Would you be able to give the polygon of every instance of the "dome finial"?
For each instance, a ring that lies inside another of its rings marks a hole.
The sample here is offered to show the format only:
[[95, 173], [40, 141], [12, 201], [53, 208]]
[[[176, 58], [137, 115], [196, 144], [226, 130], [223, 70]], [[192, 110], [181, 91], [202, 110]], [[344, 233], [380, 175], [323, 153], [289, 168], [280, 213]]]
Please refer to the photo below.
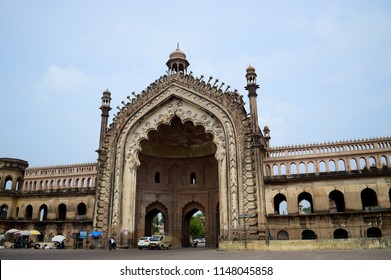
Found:
[[170, 54], [169, 59], [166, 64], [170, 73], [177, 73], [181, 72], [187, 74], [187, 67], [191, 64], [187, 61], [186, 56], [186, 54], [179, 49], [179, 42], [177, 42], [177, 49], [173, 52]]

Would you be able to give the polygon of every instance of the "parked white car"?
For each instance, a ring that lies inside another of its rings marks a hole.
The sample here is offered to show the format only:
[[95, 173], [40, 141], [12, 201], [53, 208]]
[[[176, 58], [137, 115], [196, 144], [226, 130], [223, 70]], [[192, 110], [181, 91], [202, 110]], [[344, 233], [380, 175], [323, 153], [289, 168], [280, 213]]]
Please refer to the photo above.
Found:
[[150, 241], [149, 241], [151, 237], [141, 237], [138, 241], [138, 247], [140, 250], [144, 248], [149, 248], [149, 245]]

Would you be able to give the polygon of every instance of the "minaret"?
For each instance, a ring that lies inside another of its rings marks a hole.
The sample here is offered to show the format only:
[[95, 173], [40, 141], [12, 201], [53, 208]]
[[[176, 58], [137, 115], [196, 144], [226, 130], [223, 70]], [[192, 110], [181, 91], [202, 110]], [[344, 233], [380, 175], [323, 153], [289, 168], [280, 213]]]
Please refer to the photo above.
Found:
[[250, 103], [250, 117], [252, 128], [252, 141], [254, 165], [254, 169], [257, 199], [257, 207], [258, 227], [257, 225], [258, 237], [259, 239], [264, 240], [268, 243], [269, 242], [268, 225], [267, 221], [266, 208], [265, 189], [263, 181], [263, 146], [261, 143], [262, 133], [259, 128], [258, 118], [257, 99], [257, 90], [259, 86], [256, 81], [257, 74], [256, 76], [255, 68], [250, 65], [246, 70], [247, 86], [244, 88], [248, 91], [248, 95]]
[[108, 126], [108, 122], [109, 112], [111, 109], [110, 104], [111, 98], [111, 94], [109, 90], [107, 88], [107, 90], [103, 92], [102, 100], [102, 104], [100, 108], [102, 112], [101, 117], [101, 127], [100, 134], [99, 149], [101, 149], [103, 142], [104, 136], [106, 132]]
[[[254, 134], [258, 134], [259, 132], [258, 116], [257, 107], [257, 94], [256, 90], [260, 87], [259, 86], [256, 82], [256, 79], [257, 75], [254, 67], [250, 65], [246, 70], [247, 87], [246, 85], [245, 89], [248, 91], [248, 95], [250, 103], [250, 115], [252, 126], [252, 130]], [[258, 145], [259, 143], [259, 138], [258, 141], [256, 141]]]
[[173, 52], [170, 54], [169, 59], [166, 64], [168, 68], [169, 73], [171, 74], [181, 72], [185, 74], [187, 74], [187, 67], [191, 64], [187, 61], [185, 53], [180, 50], [179, 47], [179, 42], [177, 45], [177, 49]]

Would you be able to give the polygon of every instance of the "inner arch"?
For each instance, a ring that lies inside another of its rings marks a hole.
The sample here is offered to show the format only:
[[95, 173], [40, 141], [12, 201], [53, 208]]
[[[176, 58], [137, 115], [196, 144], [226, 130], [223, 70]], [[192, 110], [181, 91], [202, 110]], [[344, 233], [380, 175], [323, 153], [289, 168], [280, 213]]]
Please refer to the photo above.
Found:
[[199, 156], [213, 155], [216, 151], [216, 147], [213, 141], [213, 134], [205, 132], [205, 128], [201, 125], [195, 125], [190, 121], [186, 121], [183, 123], [179, 117], [175, 115], [171, 120], [169, 124], [162, 124], [158, 126], [157, 130], [153, 130], [148, 133], [148, 139], [142, 140], [140, 144], [141, 148], [140, 154], [157, 157], [174, 158], [201, 157]]

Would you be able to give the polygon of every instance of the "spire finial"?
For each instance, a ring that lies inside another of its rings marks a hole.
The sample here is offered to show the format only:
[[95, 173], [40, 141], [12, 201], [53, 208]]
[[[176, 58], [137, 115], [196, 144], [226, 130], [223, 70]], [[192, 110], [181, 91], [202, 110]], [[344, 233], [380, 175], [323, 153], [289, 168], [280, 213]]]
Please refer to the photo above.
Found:
[[177, 49], [179, 49], [179, 42], [177, 42]]

